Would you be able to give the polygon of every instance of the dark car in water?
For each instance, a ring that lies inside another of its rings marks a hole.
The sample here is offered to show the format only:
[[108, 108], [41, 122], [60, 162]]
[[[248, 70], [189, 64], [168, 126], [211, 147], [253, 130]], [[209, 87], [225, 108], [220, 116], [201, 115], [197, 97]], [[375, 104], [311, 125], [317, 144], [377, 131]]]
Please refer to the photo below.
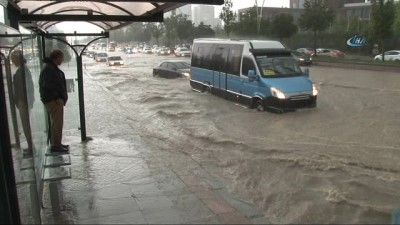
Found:
[[185, 77], [189, 77], [190, 75], [190, 64], [184, 61], [180, 60], [167, 60], [169, 61], [164, 61], [159, 64], [155, 67], [153, 69], [153, 76], [156, 77], [170, 78]]
[[300, 52], [296, 50], [291, 52], [292, 57], [297, 61], [298, 65], [303, 66], [310, 66], [312, 63], [312, 59], [311, 55]]

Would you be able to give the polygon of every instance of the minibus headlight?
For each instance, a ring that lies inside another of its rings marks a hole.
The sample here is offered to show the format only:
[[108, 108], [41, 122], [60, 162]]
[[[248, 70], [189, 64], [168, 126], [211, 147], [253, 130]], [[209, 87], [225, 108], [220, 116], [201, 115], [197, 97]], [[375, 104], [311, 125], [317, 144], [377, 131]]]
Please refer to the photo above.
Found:
[[190, 74], [187, 72], [183, 72], [182, 75], [188, 77], [190, 77]]
[[277, 97], [279, 99], [285, 99], [285, 96], [283, 92], [276, 88], [272, 87], [270, 89], [272, 96]]
[[317, 96], [318, 94], [318, 90], [316, 86], [315, 85], [315, 84], [312, 85], [313, 89], [313, 96]]

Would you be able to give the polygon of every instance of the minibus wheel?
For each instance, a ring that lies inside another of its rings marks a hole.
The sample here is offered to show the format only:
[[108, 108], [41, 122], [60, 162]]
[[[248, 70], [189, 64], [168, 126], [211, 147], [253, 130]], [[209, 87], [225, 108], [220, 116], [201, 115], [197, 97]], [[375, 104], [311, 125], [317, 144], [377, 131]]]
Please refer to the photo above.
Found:
[[253, 108], [254, 108], [258, 111], [260, 112], [265, 111], [265, 107], [264, 107], [262, 99], [258, 98], [257, 98], [253, 100]]
[[211, 88], [210, 86], [206, 86], [205, 89], [206, 92], [208, 93], [212, 93]]

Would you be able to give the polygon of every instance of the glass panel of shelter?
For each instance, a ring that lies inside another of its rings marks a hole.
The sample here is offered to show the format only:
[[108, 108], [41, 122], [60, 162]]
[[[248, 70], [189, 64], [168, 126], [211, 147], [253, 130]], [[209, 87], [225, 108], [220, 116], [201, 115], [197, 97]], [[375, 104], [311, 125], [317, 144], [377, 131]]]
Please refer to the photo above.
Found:
[[[36, 73], [40, 68], [39, 64], [35, 70], [35, 64], [31, 64], [32, 55], [25, 49], [32, 49], [32, 42], [26, 42], [30, 35], [21, 34], [13, 29], [0, 25], [1, 34], [0, 41], [2, 68], [2, 72], [5, 77], [4, 87], [6, 91], [6, 106], [8, 117], [8, 123], [10, 137], [11, 149], [5, 149], [5, 151], [11, 151], [15, 178], [20, 216], [22, 224], [40, 223], [40, 204], [38, 198], [37, 177], [38, 171], [36, 165], [38, 153], [42, 149], [40, 144], [32, 134], [34, 133], [34, 127], [31, 121], [40, 122], [34, 119], [35, 109], [40, 109], [44, 107], [36, 102], [33, 96], [37, 96], [34, 81]], [[39, 132], [47, 133], [42, 128]], [[44, 121], [42, 111], [42, 122]], [[1, 32], [5, 29], [7, 32]]]

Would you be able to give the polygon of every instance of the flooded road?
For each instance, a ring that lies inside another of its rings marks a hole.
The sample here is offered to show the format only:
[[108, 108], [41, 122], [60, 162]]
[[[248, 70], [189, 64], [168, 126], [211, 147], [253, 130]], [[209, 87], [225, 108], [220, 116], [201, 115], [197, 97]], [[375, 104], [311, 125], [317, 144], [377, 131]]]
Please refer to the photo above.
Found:
[[[389, 72], [375, 72], [324, 67], [310, 67], [311, 79], [317, 84], [320, 91], [316, 109], [305, 109], [283, 114], [277, 114], [252, 110], [207, 93], [198, 93], [191, 90], [188, 78], [171, 79], [153, 78], [151, 69], [164, 59], [176, 59], [175, 56], [161, 56], [141, 54], [126, 55], [120, 53], [126, 62], [124, 67], [110, 67], [103, 63], [97, 63], [92, 59], [84, 57], [86, 68], [86, 79], [94, 80], [114, 97], [124, 109], [114, 113], [123, 113], [131, 127], [144, 138], [157, 140], [155, 144], [171, 151], [181, 152], [189, 156], [211, 173], [221, 178], [230, 191], [240, 194], [243, 198], [256, 204], [273, 223], [360, 223], [377, 224], [390, 223], [391, 211], [400, 205], [400, 106], [400, 74]], [[107, 121], [96, 121], [100, 126]]]

